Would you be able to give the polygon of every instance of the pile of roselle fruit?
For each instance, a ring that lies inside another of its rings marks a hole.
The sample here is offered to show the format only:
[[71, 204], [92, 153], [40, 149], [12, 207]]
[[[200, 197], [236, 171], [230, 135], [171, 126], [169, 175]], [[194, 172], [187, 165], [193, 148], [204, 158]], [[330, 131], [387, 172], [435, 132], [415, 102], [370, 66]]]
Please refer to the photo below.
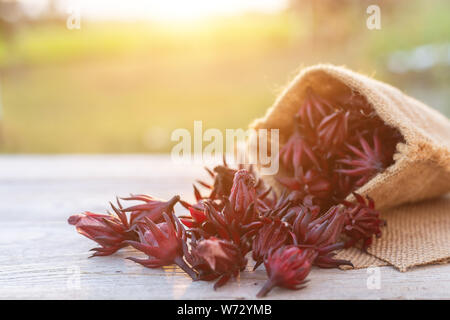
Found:
[[[264, 296], [275, 286], [301, 290], [312, 267], [331, 268], [346, 265], [352, 266], [351, 262], [334, 258], [336, 251], [356, 245], [364, 250], [370, 245], [374, 236], [381, 237], [381, 228], [384, 224], [374, 206], [374, 201], [355, 193], [353, 203], [344, 199], [392, 163], [396, 145], [402, 138], [398, 131], [385, 125], [362, 96], [355, 95], [333, 99], [322, 98], [309, 88], [304, 103], [299, 108], [292, 133], [280, 150], [279, 159], [282, 174], [276, 178], [286, 189], [278, 195], [253, 173], [253, 167], [233, 169], [225, 163], [212, 169], [206, 169], [213, 181], [209, 183], [198, 181], [198, 186], [209, 190], [206, 196], [194, 185], [196, 203], [190, 204], [176, 196], [166, 202], [146, 195], [132, 195], [121, 200], [141, 201], [138, 205], [124, 207], [118, 198], [116, 204], [111, 204], [112, 211], [106, 214], [84, 213], [71, 216], [68, 222], [76, 227], [78, 232], [99, 244], [92, 256], [108, 256], [128, 245], [145, 254], [147, 258], [128, 257], [133, 261], [151, 269], [176, 264], [194, 280], [215, 281], [214, 289], [222, 286], [245, 269], [250, 254], [255, 263], [254, 270], [264, 263], [268, 279], [257, 295]], [[176, 217], [174, 207], [178, 202], [188, 209], [191, 215]]]

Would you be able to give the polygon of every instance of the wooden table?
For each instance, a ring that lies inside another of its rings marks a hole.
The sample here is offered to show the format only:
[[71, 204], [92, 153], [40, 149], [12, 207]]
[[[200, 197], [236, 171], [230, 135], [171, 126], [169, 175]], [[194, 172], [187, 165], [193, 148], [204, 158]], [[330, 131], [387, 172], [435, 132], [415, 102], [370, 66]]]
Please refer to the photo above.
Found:
[[[161, 198], [168, 198], [175, 194], [180, 194], [192, 201], [191, 183], [199, 176], [206, 177], [201, 165], [176, 165], [166, 156], [117, 155], [71, 156], [0, 156], [0, 299], [252, 299], [265, 280], [264, 268], [255, 272], [244, 272], [237, 281], [233, 281], [217, 291], [212, 290], [212, 282], [192, 282], [179, 268], [147, 269], [123, 258], [128, 256], [132, 249], [127, 249], [112, 256], [88, 259], [90, 249], [94, 243], [75, 232], [74, 227], [67, 224], [67, 216], [87, 210], [102, 212], [107, 209], [107, 203], [117, 195], [122, 196], [132, 193], [148, 193]], [[450, 265], [436, 265], [416, 268], [406, 273], [401, 273], [390, 267], [382, 267], [378, 270], [380, 277], [380, 289], [368, 288], [367, 283], [375, 273], [368, 273], [367, 269], [346, 271], [335, 269], [330, 270], [314, 269], [310, 275], [310, 283], [306, 289], [299, 291], [274, 289], [268, 298], [279, 299], [385, 299], [450, 298]]]

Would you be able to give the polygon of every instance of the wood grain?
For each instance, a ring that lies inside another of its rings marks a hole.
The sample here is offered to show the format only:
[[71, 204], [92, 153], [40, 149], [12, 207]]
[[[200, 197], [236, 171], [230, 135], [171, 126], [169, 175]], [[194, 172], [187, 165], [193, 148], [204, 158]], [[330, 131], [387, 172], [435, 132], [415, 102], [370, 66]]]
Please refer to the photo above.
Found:
[[[192, 282], [179, 268], [146, 269], [124, 258], [131, 254], [140, 255], [130, 248], [109, 257], [88, 259], [92, 242], [76, 233], [73, 227], [67, 224], [66, 220], [69, 215], [85, 210], [102, 211], [106, 209], [108, 200], [131, 193], [149, 193], [166, 199], [174, 194], [181, 194], [192, 201], [191, 183], [199, 176], [206, 177], [201, 165], [174, 165], [167, 156], [116, 155], [96, 156], [0, 156], [0, 163], [0, 281], [0, 299], [7, 299], [254, 299], [256, 293], [265, 280], [264, 268], [255, 272], [243, 272], [239, 278], [216, 291], [212, 290], [212, 282]], [[310, 276], [310, 283], [306, 289], [299, 291], [275, 289], [269, 297], [273, 299], [435, 299], [450, 298], [450, 265], [421, 266], [403, 274], [390, 267], [380, 267], [380, 289], [368, 289], [367, 282], [371, 274], [366, 270], [333, 270], [314, 269]]]

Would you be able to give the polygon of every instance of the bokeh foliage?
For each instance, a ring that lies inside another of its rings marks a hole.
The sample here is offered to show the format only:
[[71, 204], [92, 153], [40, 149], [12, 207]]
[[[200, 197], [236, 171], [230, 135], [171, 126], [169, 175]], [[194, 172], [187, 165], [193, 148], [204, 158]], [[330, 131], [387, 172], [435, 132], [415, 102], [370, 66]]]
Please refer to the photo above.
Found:
[[[422, 86], [440, 92], [448, 92], [448, 69], [437, 67], [420, 74], [393, 75], [386, 67], [388, 56], [397, 50], [409, 50], [424, 44], [450, 42], [450, 1], [399, 1], [399, 3], [382, 9], [382, 29], [374, 31], [367, 30], [365, 6], [351, 1], [335, 9], [314, 11], [307, 3], [302, 7], [271, 15], [255, 14], [197, 22], [165, 25], [156, 23], [94, 22], [82, 21], [81, 30], [67, 30], [64, 21], [43, 22], [24, 25], [17, 29], [12, 36], [0, 36], [0, 89], [2, 108], [0, 152], [17, 153], [51, 153], [168, 152], [173, 144], [170, 140], [170, 132], [178, 127], [192, 129], [194, 120], [202, 120], [205, 128], [245, 128], [252, 119], [262, 116], [280, 91], [300, 67], [319, 62], [342, 64], [394, 84], [414, 95], [410, 89], [423, 82]], [[448, 99], [441, 104], [448, 105]]]

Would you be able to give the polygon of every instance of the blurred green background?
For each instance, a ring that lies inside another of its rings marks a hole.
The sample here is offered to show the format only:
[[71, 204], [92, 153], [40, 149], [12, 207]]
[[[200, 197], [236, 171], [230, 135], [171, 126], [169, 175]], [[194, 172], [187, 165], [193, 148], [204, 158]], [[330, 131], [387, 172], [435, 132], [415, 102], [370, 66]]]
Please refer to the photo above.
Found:
[[[282, 5], [272, 10], [237, 10], [232, 14], [214, 14], [188, 19], [122, 18], [120, 14], [110, 17], [85, 17], [81, 11], [81, 28], [70, 30], [66, 25], [68, 14], [63, 2], [42, 0], [39, 10], [27, 7], [26, 1], [0, 0], [0, 153], [116, 153], [169, 152], [174, 143], [170, 141], [170, 133], [177, 128], [193, 129], [193, 120], [203, 120], [203, 128], [245, 128], [254, 118], [262, 116], [281, 90], [301, 67], [320, 62], [327, 62], [346, 66], [388, 82], [450, 116], [450, 1], [402, 0], [381, 1], [349, 0], [302, 0], [282, 1]], [[370, 30], [366, 27], [367, 7], [376, 3], [381, 9], [381, 30]]]

